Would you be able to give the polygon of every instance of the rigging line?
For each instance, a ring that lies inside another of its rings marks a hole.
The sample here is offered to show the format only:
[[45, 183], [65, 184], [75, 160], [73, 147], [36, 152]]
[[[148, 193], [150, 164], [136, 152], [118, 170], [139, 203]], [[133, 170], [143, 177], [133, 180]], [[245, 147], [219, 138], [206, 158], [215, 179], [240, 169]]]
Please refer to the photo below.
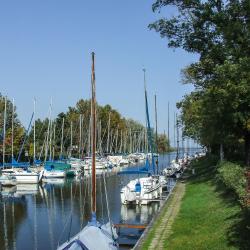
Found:
[[38, 160], [39, 159], [40, 161], [42, 154], [42, 153], [44, 149], [46, 141], [47, 133], [46, 131], [46, 133], [43, 144], [42, 145], [41, 150], [39, 156]]
[[31, 125], [34, 115], [34, 113], [33, 111], [31, 118], [28, 128], [25, 132], [25, 136], [20, 150], [19, 153], [18, 157], [17, 162], [19, 162], [21, 154], [23, 150], [24, 145], [28, 137], [28, 135]]
[[108, 218], [110, 225], [110, 227], [112, 235], [113, 240], [117, 240], [116, 239], [114, 235], [113, 228], [110, 216], [109, 204], [108, 199], [106, 185], [105, 172], [103, 175], [104, 184], [104, 188], [106, 201], [107, 210]]
[[[60, 242], [60, 241], [67, 226], [69, 222], [72, 223], [73, 207], [73, 202], [71, 202], [71, 209], [69, 214], [67, 218], [65, 223], [64, 224], [63, 229], [60, 234], [59, 237], [58, 241], [57, 242], [58, 247]], [[73, 195], [73, 199], [71, 200], [75, 200], [75, 199], [77, 188], [75, 184], [75, 190]], [[71, 226], [70, 224], [70, 229], [68, 235], [69, 236], [70, 236], [71, 230]], [[69, 241], [69, 238], [68, 239]]]
[[100, 181], [99, 186], [100, 193], [101, 205], [102, 219], [103, 224], [104, 222], [104, 213], [103, 202], [102, 187], [102, 181]]
[[[86, 185], [84, 192], [84, 196], [83, 199], [84, 197], [83, 202], [84, 200], [83, 205], [83, 212], [82, 210], [83, 214], [82, 216], [84, 217], [84, 213], [86, 201], [87, 190], [88, 182], [87, 180]], [[81, 230], [83, 227], [83, 219], [81, 222]], [[83, 188], [84, 186], [84, 181], [83, 183]]]

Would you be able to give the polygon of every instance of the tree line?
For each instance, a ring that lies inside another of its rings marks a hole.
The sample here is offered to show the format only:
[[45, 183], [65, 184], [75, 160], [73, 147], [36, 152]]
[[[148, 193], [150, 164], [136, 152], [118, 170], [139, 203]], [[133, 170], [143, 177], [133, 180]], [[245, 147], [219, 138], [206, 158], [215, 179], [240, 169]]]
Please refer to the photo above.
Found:
[[[91, 151], [90, 144], [90, 121], [91, 109], [90, 100], [86, 100], [80, 99], [74, 107], [68, 107], [67, 112], [61, 112], [55, 118], [35, 119], [35, 147], [36, 151], [35, 158], [43, 160], [46, 154], [46, 145], [47, 147], [47, 156], [56, 159], [69, 156], [82, 158], [88, 155]], [[148, 148], [146, 129], [142, 124], [131, 119], [126, 119], [116, 110], [109, 105], [102, 106], [97, 104], [97, 147], [98, 151], [101, 155], [110, 154], [125, 154], [137, 152], [146, 152]], [[18, 118], [16, 108], [11, 101], [7, 98], [6, 112], [7, 116], [6, 123], [6, 134], [5, 138], [6, 156], [7, 161], [11, 162], [12, 130], [12, 117], [14, 117], [14, 136], [13, 140], [14, 158], [17, 158], [22, 144], [27, 134], [27, 138], [21, 156], [21, 160], [33, 160], [34, 148], [34, 122], [29, 131], [25, 129]], [[1, 154], [3, 151], [3, 138], [4, 116], [5, 97], [0, 94], [0, 140], [1, 144], [0, 148]], [[159, 134], [157, 140], [159, 153], [163, 153], [170, 150], [169, 142], [165, 134]], [[155, 133], [153, 133], [154, 144], [156, 142]]]

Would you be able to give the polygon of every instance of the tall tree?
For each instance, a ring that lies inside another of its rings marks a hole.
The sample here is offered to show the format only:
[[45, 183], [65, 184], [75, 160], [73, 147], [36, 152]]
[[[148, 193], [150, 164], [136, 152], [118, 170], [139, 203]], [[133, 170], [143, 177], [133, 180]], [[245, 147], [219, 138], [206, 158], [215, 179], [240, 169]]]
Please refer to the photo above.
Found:
[[204, 144], [214, 148], [219, 144], [226, 145], [230, 150], [232, 139], [240, 147], [242, 142], [244, 142], [245, 148], [245, 163], [250, 166], [250, 73], [248, 69], [250, 64], [250, 2], [247, 0], [230, 0], [226, 1], [220, 0], [157, 0], [153, 5], [153, 11], [158, 11], [165, 7], [174, 6], [177, 11], [176, 16], [168, 18], [163, 18], [151, 24], [149, 27], [160, 33], [161, 37], [167, 38], [169, 47], [174, 48], [181, 48], [191, 53], [195, 53], [199, 55], [199, 60], [195, 63], [193, 63], [183, 70], [183, 79], [184, 83], [192, 83], [195, 87], [195, 91], [189, 95], [185, 96], [184, 100], [177, 105], [182, 108], [182, 116], [185, 126], [185, 133]]

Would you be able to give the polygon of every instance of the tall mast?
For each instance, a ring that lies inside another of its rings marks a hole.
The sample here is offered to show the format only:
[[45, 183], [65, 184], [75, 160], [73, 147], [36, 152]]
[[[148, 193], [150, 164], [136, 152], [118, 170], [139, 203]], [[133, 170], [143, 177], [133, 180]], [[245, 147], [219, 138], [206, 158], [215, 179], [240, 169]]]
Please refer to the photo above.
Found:
[[174, 111], [174, 149], [176, 146], [176, 137], [175, 139], [176, 135], [175, 137], [176, 127], [176, 115]]
[[60, 155], [60, 159], [62, 159], [63, 148], [63, 144], [64, 130], [64, 116], [62, 121], [61, 136], [61, 142]]
[[56, 122], [54, 122], [53, 131], [53, 140], [52, 145], [53, 143], [52, 148], [52, 159], [54, 162], [55, 150], [55, 136], [56, 126]]
[[157, 173], [158, 175], [158, 135], [157, 120], [157, 98], [155, 93], [155, 119], [156, 133], [155, 137], [157, 138], [155, 138], [156, 144], [155, 142], [156, 146], [156, 150], [157, 156], [156, 162]]
[[88, 154], [89, 158], [91, 154], [91, 118], [92, 120], [91, 115], [90, 113], [89, 125], [88, 134]]
[[92, 53], [92, 69], [91, 82], [92, 92], [91, 109], [92, 129], [92, 214], [95, 218], [96, 212], [96, 167], [95, 169], [96, 153], [96, 95], [95, 90], [96, 92], [95, 85], [95, 55], [93, 51]]
[[178, 161], [179, 157], [179, 122], [177, 114], [176, 115], [176, 128], [177, 136], [176, 134], [177, 138], [177, 150], [176, 157], [176, 161]]
[[45, 157], [44, 161], [48, 160], [47, 159], [48, 153], [49, 144], [50, 128], [51, 119], [52, 107], [52, 99], [51, 99], [49, 111], [48, 127], [47, 130], [46, 144], [45, 147], [46, 145], [45, 150], [45, 155], [44, 159]]
[[149, 152], [152, 154], [152, 165], [154, 175], [155, 173], [155, 166], [154, 157], [153, 152], [154, 154], [152, 139], [152, 134], [149, 117], [148, 102], [147, 97], [146, 82], [146, 78], [145, 74], [146, 70], [144, 69], [143, 68], [144, 76], [144, 83], [145, 99], [146, 113], [147, 129], [148, 145]]
[[79, 143], [79, 159], [81, 156], [81, 148], [82, 144], [81, 146], [82, 138], [82, 114], [80, 114], [79, 121], [79, 128], [80, 132]]
[[107, 153], [111, 152], [109, 150], [110, 136], [110, 115], [111, 115], [109, 111], [108, 127], [107, 143], [106, 151]]
[[170, 143], [169, 132], [169, 101], [168, 103], [168, 129], [167, 133], [169, 145], [170, 147]]
[[14, 114], [15, 108], [14, 103], [14, 99], [13, 97], [12, 106], [12, 134], [11, 141], [12, 149], [11, 147], [12, 160], [11, 160], [13, 164], [14, 156]]
[[6, 137], [5, 139], [6, 135], [6, 115], [7, 101], [7, 97], [5, 97], [4, 113], [4, 117], [3, 132], [3, 166], [4, 168], [5, 160], [5, 141]]
[[36, 132], [35, 128], [36, 130], [35, 125], [35, 111], [36, 105], [36, 101], [34, 98], [34, 115], [33, 120], [34, 118], [33, 128], [34, 132], [33, 130], [33, 162], [35, 166], [36, 156]]
[[70, 140], [70, 150], [69, 157], [73, 156], [72, 155], [72, 146], [73, 136], [72, 138], [73, 134], [72, 136], [73, 125], [71, 120], [70, 125], [70, 135], [71, 133]]

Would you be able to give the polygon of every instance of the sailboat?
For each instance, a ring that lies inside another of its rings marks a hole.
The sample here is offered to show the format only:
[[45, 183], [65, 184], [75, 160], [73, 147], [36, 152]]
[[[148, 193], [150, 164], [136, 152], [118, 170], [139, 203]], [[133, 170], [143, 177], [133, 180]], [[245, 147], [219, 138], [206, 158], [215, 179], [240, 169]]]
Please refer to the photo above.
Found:
[[[19, 162], [20, 157], [25, 143], [27, 138], [28, 132], [30, 128], [32, 120], [34, 116], [34, 112], [33, 112], [28, 129], [25, 134], [25, 136], [22, 144], [19, 153], [17, 161], [14, 159], [13, 147], [14, 129], [14, 101], [13, 99], [12, 108], [13, 108], [12, 115], [12, 161], [10, 164], [6, 164], [4, 158], [5, 154], [5, 150], [3, 153], [3, 167], [2, 174], [3, 178], [7, 176], [11, 176], [12, 180], [11, 179], [12, 183], [14, 178], [16, 179], [16, 183], [23, 183], [28, 184], [37, 183], [40, 181], [41, 177], [38, 172], [32, 171], [27, 168], [30, 166], [29, 162]], [[5, 107], [4, 120], [5, 118], [4, 125], [4, 132], [5, 134], [6, 118], [6, 103], [7, 97], [5, 100]], [[5, 168], [6, 166], [10, 166], [12, 168]]]
[[[146, 118], [147, 124], [146, 123], [147, 130], [147, 134], [149, 145], [149, 154], [147, 154], [145, 166], [144, 168], [137, 171], [123, 171], [119, 174], [138, 174], [138, 178], [132, 180], [125, 186], [121, 190], [120, 195], [122, 204], [128, 204], [133, 203], [143, 205], [149, 204], [152, 200], [160, 198], [162, 194], [162, 188], [161, 181], [159, 176], [155, 176], [155, 158], [157, 154], [153, 154], [153, 149], [152, 134], [149, 117], [148, 104], [146, 87], [145, 72], [144, 68], [144, 82], [146, 114]], [[147, 174], [147, 177], [140, 177], [140, 174]], [[150, 169], [150, 165], [152, 165], [152, 170]], [[149, 163], [151, 159], [151, 164]]]
[[92, 180], [91, 190], [92, 198], [91, 203], [91, 207], [92, 213], [90, 222], [76, 235], [68, 241], [63, 244], [56, 249], [61, 250], [67, 250], [65, 249], [76, 250], [80, 249], [97, 250], [101, 249], [104, 250], [117, 250], [119, 246], [117, 242], [118, 236], [114, 227], [110, 222], [106, 224], [102, 225], [97, 221], [96, 216], [96, 167], [95, 169], [96, 157], [96, 107], [95, 84], [95, 75], [94, 58], [95, 54], [92, 52], [92, 75], [91, 80], [92, 92], [91, 109], [92, 131], [92, 175], [91, 182]]

